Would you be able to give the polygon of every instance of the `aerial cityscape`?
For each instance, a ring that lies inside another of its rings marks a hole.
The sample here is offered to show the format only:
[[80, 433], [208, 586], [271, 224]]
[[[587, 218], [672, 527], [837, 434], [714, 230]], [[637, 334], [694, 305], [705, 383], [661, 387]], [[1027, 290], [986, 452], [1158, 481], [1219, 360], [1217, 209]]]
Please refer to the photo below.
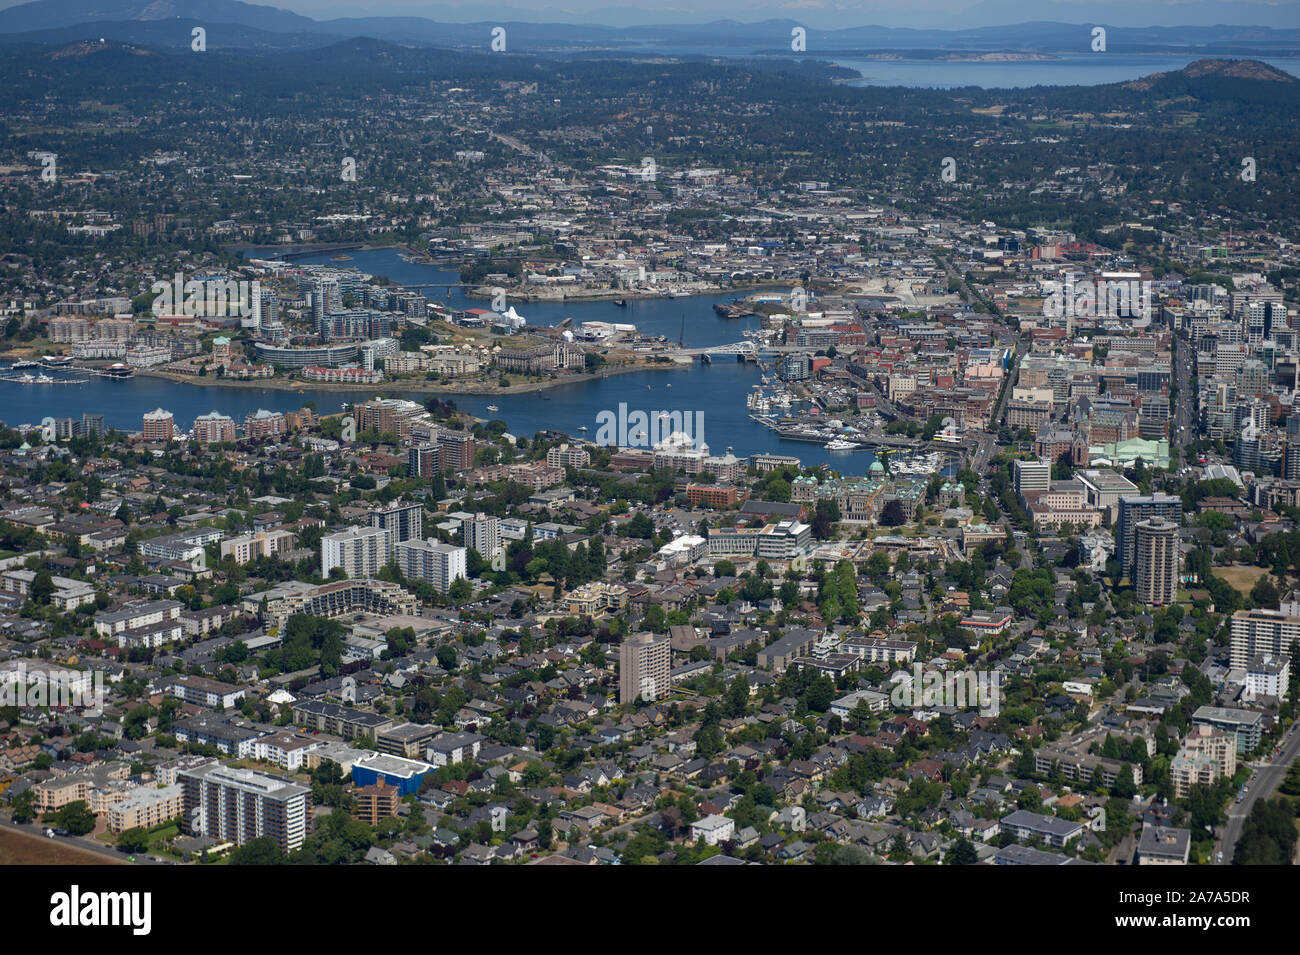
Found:
[[[487, 20], [395, 5], [354, 20], [303, 6], [37, 0], [0, 11], [0, 865], [60, 866], [489, 865], [1239, 866], [1296, 864], [1300, 787], [1296, 657], [1300, 645], [1300, 19], [1255, 19], [1255, 4], [1220, 3], [1225, 20], [1118, 24], [1027, 9], [1004, 25], [945, 25], [946, 2], [925, 5], [914, 30], [880, 26], [869, 5], [848, 20], [680, 18]], [[74, 885], [51, 924], [87, 924]]]

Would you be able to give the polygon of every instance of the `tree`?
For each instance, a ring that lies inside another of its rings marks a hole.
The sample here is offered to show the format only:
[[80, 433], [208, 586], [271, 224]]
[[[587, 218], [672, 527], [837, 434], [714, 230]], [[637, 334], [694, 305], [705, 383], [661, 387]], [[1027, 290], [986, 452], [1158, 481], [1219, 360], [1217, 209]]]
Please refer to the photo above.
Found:
[[965, 837], [961, 837], [954, 843], [945, 856], [945, 865], [973, 865], [977, 863], [978, 857], [975, 848]]
[[229, 865], [252, 865], [261, 866], [285, 864], [286, 860], [284, 855], [275, 840], [269, 837], [257, 837], [232, 851], [228, 857]]
[[52, 575], [47, 569], [41, 569], [36, 574], [31, 585], [31, 597], [34, 603], [41, 605], [48, 605], [55, 591], [55, 586]]
[[1131, 764], [1126, 761], [1116, 775], [1115, 783], [1111, 789], [1111, 795], [1120, 799], [1130, 799], [1137, 791]]
[[1232, 860], [1232, 865], [1289, 865], [1293, 859], [1297, 838], [1295, 823], [1295, 814], [1289, 802], [1280, 800], [1266, 802], [1261, 800], [1256, 802], [1244, 826]]
[[1280, 787], [1281, 792], [1287, 795], [1294, 796], [1300, 796], [1300, 761], [1296, 761], [1291, 764]]
[[1268, 576], [1262, 576], [1254, 585], [1250, 594], [1252, 600], [1257, 606], [1265, 608], [1274, 608], [1278, 605], [1279, 597], [1277, 589]]
[[898, 499], [894, 498], [889, 500], [881, 512], [880, 523], [885, 526], [897, 526], [905, 523], [905, 515], [902, 504]]
[[27, 789], [13, 797], [11, 808], [12, 817], [15, 822], [24, 824], [31, 821], [35, 815], [35, 809], [36, 795], [34, 790]]
[[132, 854], [143, 853], [147, 851], [149, 844], [149, 833], [144, 827], [135, 827], [123, 831], [117, 836], [116, 843], [118, 848], [124, 852]]
[[89, 834], [95, 827], [95, 816], [89, 809], [85, 801], [79, 800], [67, 804], [53, 814], [53, 821], [56, 827], [67, 830], [71, 834], [79, 836]]
[[744, 716], [748, 705], [750, 688], [745, 674], [738, 674], [727, 691], [727, 706], [728, 716], [735, 718]]

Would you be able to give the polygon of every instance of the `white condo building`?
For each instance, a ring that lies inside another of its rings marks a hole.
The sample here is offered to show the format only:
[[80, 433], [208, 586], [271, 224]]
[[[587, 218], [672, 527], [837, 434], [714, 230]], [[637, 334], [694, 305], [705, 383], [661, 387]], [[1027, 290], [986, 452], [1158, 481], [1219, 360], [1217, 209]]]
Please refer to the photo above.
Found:
[[501, 550], [501, 527], [499, 518], [479, 513], [472, 518], [462, 522], [465, 547], [475, 550], [484, 557], [490, 559], [496, 556]]
[[377, 576], [380, 569], [393, 558], [394, 532], [382, 527], [366, 527], [356, 526], [321, 538], [322, 576], [328, 578], [335, 567], [341, 567], [349, 578], [371, 578]]
[[455, 580], [467, 577], [467, 552], [465, 548], [430, 540], [420, 541], [406, 541], [397, 545], [396, 552], [397, 564], [404, 577], [424, 580], [444, 594]]

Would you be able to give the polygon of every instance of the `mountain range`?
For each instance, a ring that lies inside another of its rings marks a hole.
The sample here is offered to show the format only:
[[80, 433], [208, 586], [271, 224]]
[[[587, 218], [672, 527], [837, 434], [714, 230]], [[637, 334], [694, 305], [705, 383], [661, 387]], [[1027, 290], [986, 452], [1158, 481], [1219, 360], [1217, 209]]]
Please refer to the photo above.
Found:
[[[787, 18], [756, 21], [723, 20], [637, 25], [605, 25], [590, 17], [581, 22], [531, 22], [517, 18], [528, 11], [499, 7], [512, 18], [490, 19], [493, 7], [473, 7], [479, 18], [472, 22], [448, 22], [413, 16], [344, 17], [320, 20], [275, 7], [232, 0], [35, 0], [6, 9], [0, 16], [0, 43], [58, 43], [101, 38], [162, 47], [189, 48], [192, 27], [205, 27], [209, 49], [321, 47], [345, 38], [368, 37], [400, 44], [487, 49], [493, 26], [506, 26], [509, 51], [583, 51], [595, 49], [650, 53], [724, 51], [789, 53], [791, 30], [805, 23]], [[867, 25], [825, 29], [807, 25], [807, 50], [821, 54], [918, 51], [957, 53], [1053, 54], [1089, 52], [1092, 24], [1083, 18], [1079, 23], [1045, 21], [941, 30]], [[1196, 53], [1243, 56], [1280, 56], [1300, 53], [1300, 28], [1218, 25], [1131, 27], [1099, 21], [1108, 30], [1107, 50], [1116, 53]]]

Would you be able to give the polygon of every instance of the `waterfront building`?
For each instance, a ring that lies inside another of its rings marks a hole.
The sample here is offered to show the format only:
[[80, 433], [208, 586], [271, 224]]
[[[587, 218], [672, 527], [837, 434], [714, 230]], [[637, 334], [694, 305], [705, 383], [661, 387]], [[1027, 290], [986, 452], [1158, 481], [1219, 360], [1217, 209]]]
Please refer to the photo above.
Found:
[[146, 442], [156, 442], [163, 443], [173, 440], [175, 433], [174, 419], [172, 413], [159, 408], [154, 411], [146, 413], [143, 417], [142, 436]]
[[203, 445], [235, 441], [235, 425], [233, 419], [214, 410], [208, 414], [197, 417], [194, 423], [194, 439]]

